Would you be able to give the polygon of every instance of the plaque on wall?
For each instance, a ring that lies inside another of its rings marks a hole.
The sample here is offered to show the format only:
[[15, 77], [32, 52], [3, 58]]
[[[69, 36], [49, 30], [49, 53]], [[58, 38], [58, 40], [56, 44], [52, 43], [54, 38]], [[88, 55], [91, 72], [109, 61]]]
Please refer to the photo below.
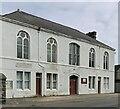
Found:
[[81, 78], [81, 84], [87, 84], [87, 78]]
[[16, 67], [25, 68], [32, 68], [32, 64], [30, 63], [24, 63], [16, 62]]

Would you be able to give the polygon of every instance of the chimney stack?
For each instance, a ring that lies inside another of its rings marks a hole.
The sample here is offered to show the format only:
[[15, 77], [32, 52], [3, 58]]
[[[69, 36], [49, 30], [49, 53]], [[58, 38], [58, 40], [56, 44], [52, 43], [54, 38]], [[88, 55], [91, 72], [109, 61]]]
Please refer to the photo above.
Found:
[[95, 31], [91, 32], [85, 34], [94, 39], [96, 39], [96, 36], [97, 32]]
[[17, 9], [18, 12], [20, 12], [20, 9]]

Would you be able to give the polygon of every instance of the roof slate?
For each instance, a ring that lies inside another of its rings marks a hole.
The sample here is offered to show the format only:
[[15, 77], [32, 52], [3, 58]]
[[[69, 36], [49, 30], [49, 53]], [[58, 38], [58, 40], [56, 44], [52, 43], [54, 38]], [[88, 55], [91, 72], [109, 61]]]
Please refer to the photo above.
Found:
[[51, 21], [44, 19], [40, 17], [35, 16], [31, 14], [21, 11], [16, 11], [8, 14], [2, 15], [2, 17], [4, 17], [18, 21], [25, 23], [30, 24], [34, 26], [41, 27], [39, 28], [44, 28], [50, 30], [60, 33], [71, 36], [73, 39], [82, 39], [92, 43], [96, 45], [98, 45], [105, 48], [112, 50], [116, 50], [111, 47], [97, 40], [92, 38], [85, 34], [77, 30], [70, 27], [65, 26]]

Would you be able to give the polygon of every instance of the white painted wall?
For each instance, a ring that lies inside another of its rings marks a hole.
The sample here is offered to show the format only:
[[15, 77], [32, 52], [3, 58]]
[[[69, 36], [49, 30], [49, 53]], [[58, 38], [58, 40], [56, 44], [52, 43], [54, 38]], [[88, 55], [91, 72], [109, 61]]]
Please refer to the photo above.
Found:
[[[36, 72], [42, 73], [42, 96], [47, 95], [68, 95], [70, 94], [69, 89], [69, 77], [74, 74], [79, 76], [78, 77], [78, 83], [79, 85], [78, 90], [79, 94], [84, 94], [97, 93], [98, 91], [97, 81], [99, 76], [101, 77], [101, 93], [113, 93], [114, 91], [114, 51], [113, 51], [93, 45], [83, 42], [82, 42], [72, 39], [50, 33], [44, 32], [45, 31], [40, 31], [39, 36], [39, 41], [38, 38], [38, 31], [34, 29], [10, 23], [3, 21], [2, 20], [3, 25], [2, 26], [2, 31], [0, 31], [1, 34], [2, 32], [2, 38], [0, 34], [0, 40], [2, 40], [2, 53], [3, 51], [2, 57], [0, 54], [0, 59], [2, 58], [3, 63], [2, 64], [3, 73], [7, 76], [7, 80], [12, 80], [13, 82], [13, 89], [7, 89], [7, 97], [11, 98], [12, 97], [19, 97], [32, 96], [36, 95]], [[22, 59], [17, 59], [17, 48], [16, 43], [17, 33], [21, 30], [23, 30], [27, 32], [30, 36], [30, 60]], [[31, 90], [24, 90], [18, 91], [16, 88], [16, 71], [20, 71], [18, 70], [26, 71], [30, 71], [31, 73]], [[57, 55], [57, 62], [56, 64], [47, 62], [47, 47], [46, 43], [49, 37], [55, 38], [57, 42], [57, 48], [58, 46]], [[69, 65], [69, 43], [71, 43], [72, 42], [76, 43], [81, 46], [80, 47], [80, 66], [77, 66]], [[54, 73], [58, 74], [58, 89], [56, 90], [47, 90], [46, 87], [46, 73]], [[89, 52], [90, 48], [94, 48], [96, 53], [95, 68], [89, 68], [88, 62], [89, 60]], [[88, 85], [88, 76], [96, 76], [96, 86], [95, 90], [89, 90]], [[103, 67], [103, 55], [106, 50], [109, 54], [109, 70], [104, 70]], [[103, 77], [107, 77], [106, 76], [110, 78], [110, 86], [109, 90], [104, 90], [103, 85]], [[18, 63], [28, 64], [31, 66], [27, 67], [24, 66], [20, 67], [16, 67], [17, 62]], [[81, 78], [87, 78], [87, 84], [81, 84]], [[39, 57], [39, 64], [43, 66], [45, 68], [44, 69], [38, 65], [38, 57]], [[39, 51], [38, 49], [38, 40], [39, 42]], [[39, 52], [39, 56], [38, 56], [38, 52]], [[0, 66], [0, 70], [1, 72], [1, 68]]]

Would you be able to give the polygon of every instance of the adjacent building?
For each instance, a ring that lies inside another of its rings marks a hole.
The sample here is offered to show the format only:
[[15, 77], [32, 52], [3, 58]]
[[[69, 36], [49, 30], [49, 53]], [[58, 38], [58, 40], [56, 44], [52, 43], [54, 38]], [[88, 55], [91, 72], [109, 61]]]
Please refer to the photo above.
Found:
[[1, 26], [0, 33], [0, 41], [1, 46], [0, 61], [0, 72], [4, 74], [7, 78], [6, 85], [6, 94], [7, 98], [22, 97], [26, 97], [39, 95], [43, 96], [58, 95], [87, 94], [108, 93], [114, 93], [114, 57], [115, 49], [97, 40], [96, 39], [96, 33], [95, 31], [85, 34], [75, 29], [53, 22], [27, 13], [19, 10], [17, 11], [7, 14], [0, 16], [0, 22]]
[[115, 65], [115, 91], [116, 93], [120, 93], [120, 65]]

